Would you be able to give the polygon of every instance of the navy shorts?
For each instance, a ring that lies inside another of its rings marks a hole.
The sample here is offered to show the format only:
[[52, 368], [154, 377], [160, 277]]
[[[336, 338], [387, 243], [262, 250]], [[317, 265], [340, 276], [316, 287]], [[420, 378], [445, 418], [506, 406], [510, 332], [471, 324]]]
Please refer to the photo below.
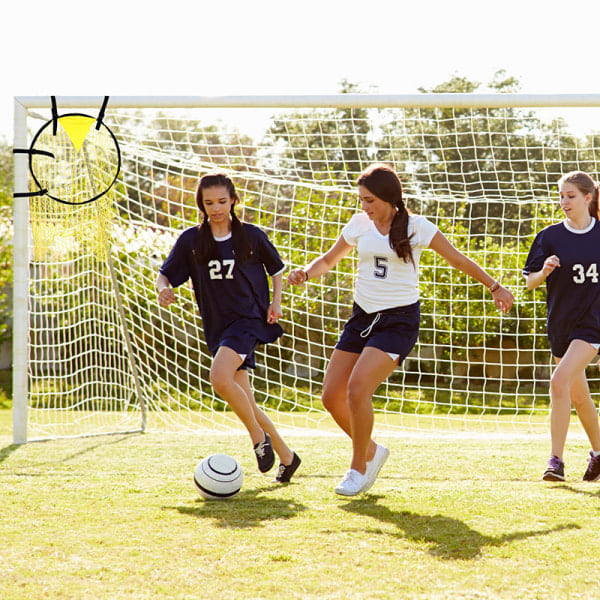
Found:
[[582, 340], [595, 345], [600, 344], [600, 335], [598, 331], [594, 329], [580, 329], [572, 332], [568, 338], [549, 338], [552, 355], [558, 358], [562, 358], [565, 354], [570, 344], [574, 340]]
[[228, 326], [222, 333], [219, 339], [218, 346], [213, 353], [213, 357], [221, 346], [225, 346], [230, 348], [240, 355], [245, 355], [244, 361], [237, 370], [256, 369], [255, 350], [258, 345], [272, 342], [282, 335], [283, 331], [278, 324], [268, 324], [257, 319], [239, 319]]
[[373, 313], [367, 313], [354, 302], [352, 316], [348, 321], [336, 346], [340, 350], [356, 353], [361, 353], [365, 347], [375, 347], [387, 353], [399, 355], [399, 365], [403, 361], [413, 348], [418, 338], [420, 319], [420, 302], [415, 303], [410, 305], [388, 309]]

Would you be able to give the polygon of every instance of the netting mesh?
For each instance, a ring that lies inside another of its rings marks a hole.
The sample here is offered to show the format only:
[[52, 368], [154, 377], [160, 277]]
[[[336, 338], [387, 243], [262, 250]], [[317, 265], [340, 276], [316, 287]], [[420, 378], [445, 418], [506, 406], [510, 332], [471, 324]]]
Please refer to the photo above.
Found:
[[[231, 174], [242, 200], [238, 215], [265, 230], [290, 268], [302, 266], [329, 249], [358, 207], [355, 182], [360, 171], [377, 160], [392, 164], [403, 180], [408, 208], [434, 222], [456, 246], [514, 292], [518, 300], [509, 315], [501, 317], [483, 286], [451, 268], [432, 251], [424, 251], [421, 263], [421, 331], [419, 341], [407, 360], [377, 391], [373, 399], [380, 429], [477, 429], [534, 428], [548, 421], [550, 354], [545, 334], [544, 289], [527, 292], [520, 272], [534, 235], [544, 226], [561, 219], [556, 194], [556, 180], [567, 170], [582, 169], [597, 177], [600, 135], [572, 133], [566, 121], [527, 109], [503, 108], [366, 109], [358, 107], [334, 109], [223, 111], [215, 121], [214, 110], [107, 110], [104, 120], [119, 142], [123, 170], [108, 196], [89, 205], [73, 207], [47, 200], [32, 205], [33, 246], [30, 285], [30, 419], [32, 431], [48, 435], [134, 426], [144, 404], [149, 426], [239, 428], [238, 421], [211, 389], [208, 378], [211, 359], [203, 340], [201, 322], [190, 287], [179, 288], [178, 302], [166, 310], [158, 307], [154, 285], [158, 269], [181, 230], [199, 222], [193, 194], [200, 175], [218, 168]], [[252, 381], [258, 401], [280, 425], [326, 428], [331, 424], [320, 403], [321, 384], [329, 355], [351, 310], [356, 256], [352, 254], [325, 276], [301, 288], [283, 287], [284, 336], [279, 343], [260, 348]], [[107, 236], [99, 253], [94, 230]], [[593, 393], [598, 379], [590, 370]], [[32, 131], [40, 123], [30, 119]]]

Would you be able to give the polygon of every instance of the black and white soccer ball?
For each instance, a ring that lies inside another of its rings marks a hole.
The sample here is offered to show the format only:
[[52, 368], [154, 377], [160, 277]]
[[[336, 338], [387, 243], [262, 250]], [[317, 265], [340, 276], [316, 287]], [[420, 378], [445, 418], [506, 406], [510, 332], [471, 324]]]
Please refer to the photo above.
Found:
[[205, 499], [212, 500], [221, 500], [230, 498], [239, 492], [242, 486], [243, 480], [243, 472], [238, 462], [233, 458], [225, 454], [214, 454], [203, 459], [196, 467], [194, 473], [194, 482], [199, 492]]

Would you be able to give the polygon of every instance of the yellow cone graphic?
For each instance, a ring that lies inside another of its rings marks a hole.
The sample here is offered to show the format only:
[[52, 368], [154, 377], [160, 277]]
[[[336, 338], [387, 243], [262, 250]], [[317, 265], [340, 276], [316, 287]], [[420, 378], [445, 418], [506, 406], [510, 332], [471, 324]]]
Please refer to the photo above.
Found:
[[68, 116], [59, 117], [59, 122], [66, 132], [77, 151], [79, 151], [89, 132], [91, 125], [95, 122], [94, 118], [87, 116], [74, 115]]

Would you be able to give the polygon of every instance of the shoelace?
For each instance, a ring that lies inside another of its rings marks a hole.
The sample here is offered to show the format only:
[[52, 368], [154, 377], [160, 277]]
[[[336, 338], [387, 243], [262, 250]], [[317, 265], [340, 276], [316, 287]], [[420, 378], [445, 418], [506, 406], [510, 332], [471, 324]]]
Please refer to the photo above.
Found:
[[346, 473], [346, 474], [343, 479], [345, 481], [355, 481], [361, 474], [356, 471], [352, 470], [351, 470]]
[[285, 472], [286, 466], [282, 464], [280, 464], [279, 467], [277, 477], [279, 477], [283, 476], [284, 472]]
[[549, 464], [548, 465], [550, 468], [558, 470], [561, 466], [561, 463], [559, 459], [555, 457], [553, 457], [549, 460]]
[[266, 441], [262, 441], [264, 442], [260, 442], [254, 450], [256, 455], [260, 457], [260, 458], [264, 457], [265, 453], [265, 448], [267, 444]]

